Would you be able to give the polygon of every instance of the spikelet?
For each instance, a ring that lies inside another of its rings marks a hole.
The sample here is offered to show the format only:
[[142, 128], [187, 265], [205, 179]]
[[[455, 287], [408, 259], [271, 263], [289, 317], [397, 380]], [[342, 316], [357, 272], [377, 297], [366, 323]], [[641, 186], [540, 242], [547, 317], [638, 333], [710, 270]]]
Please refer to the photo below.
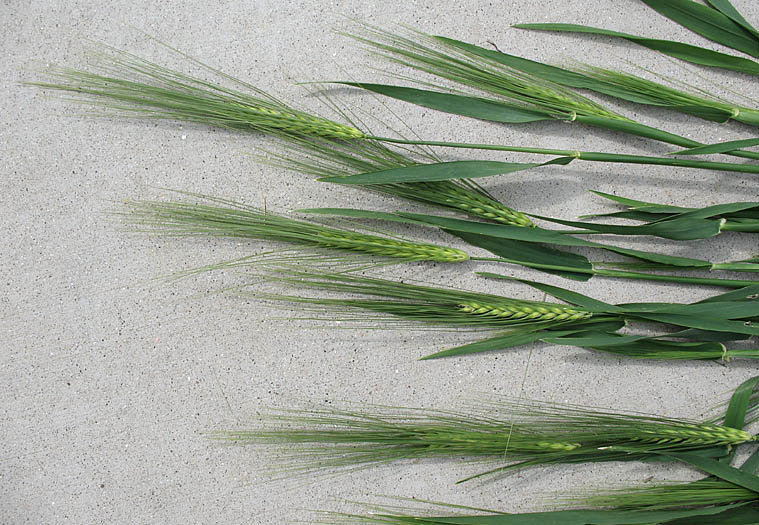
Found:
[[132, 76], [135, 80], [129, 80], [66, 68], [51, 68], [46, 73], [55, 80], [48, 82], [31, 82], [27, 84], [36, 87], [72, 93], [77, 100], [84, 101], [122, 115], [141, 117], [180, 120], [236, 129], [246, 129], [347, 140], [362, 139], [367, 135], [354, 127], [294, 109], [261, 92], [256, 92], [252, 95], [200, 80], [134, 57], [125, 58], [117, 54], [113, 64], [124, 77]]
[[368, 253], [374, 255], [423, 261], [449, 262], [454, 263], [469, 260], [469, 255], [462, 250], [430, 244], [401, 241], [370, 235], [346, 231], [331, 230], [317, 233], [318, 238], [317, 242], [328, 248], [335, 248]]
[[573, 309], [557, 305], [531, 305], [520, 302], [516, 302], [509, 304], [484, 304], [472, 301], [458, 306], [461, 312], [467, 313], [479, 316], [512, 319], [532, 320], [537, 322], [544, 321], [572, 321], [586, 319], [592, 317], [592, 313]]
[[247, 105], [239, 104], [251, 117], [248, 122], [243, 122], [251, 127], [258, 129], [280, 130], [297, 135], [305, 135], [346, 140], [363, 139], [367, 137], [365, 133], [355, 127], [339, 123], [328, 119], [292, 109], [284, 105], [279, 108], [272, 107]]
[[431, 202], [460, 210], [470, 215], [510, 225], [522, 227], [536, 227], [526, 214], [513, 209], [495, 200], [474, 191], [446, 181], [432, 183], [417, 183], [416, 186], [425, 194], [437, 197], [426, 199]]
[[224, 204], [226, 206], [215, 206], [182, 202], [132, 201], [126, 203], [127, 210], [114, 213], [128, 223], [154, 231], [177, 235], [205, 235], [227, 237], [249, 238], [278, 241], [320, 248], [329, 248], [379, 256], [404, 259], [410, 261], [462, 262], [469, 259], [469, 255], [462, 250], [432, 244], [401, 240], [336, 228], [283, 216], [232, 201], [194, 194], [189, 194], [212, 202]]
[[674, 424], [667, 428], [658, 428], [654, 430], [641, 429], [641, 433], [653, 435], [649, 437], [640, 437], [641, 442], [661, 444], [677, 443], [690, 444], [717, 445], [736, 445], [754, 440], [751, 434], [742, 430], [724, 426], [704, 424]]

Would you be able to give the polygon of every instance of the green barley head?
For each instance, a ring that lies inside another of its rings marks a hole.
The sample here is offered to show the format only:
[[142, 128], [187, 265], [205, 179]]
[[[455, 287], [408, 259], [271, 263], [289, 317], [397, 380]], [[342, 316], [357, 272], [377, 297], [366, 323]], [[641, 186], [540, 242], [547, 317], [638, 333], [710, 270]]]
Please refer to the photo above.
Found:
[[233, 201], [194, 194], [213, 204], [203, 204], [182, 202], [138, 201], [127, 202], [124, 210], [116, 214], [127, 223], [142, 228], [149, 228], [154, 231], [174, 235], [196, 235], [258, 239], [282, 242], [304, 247], [344, 251], [375, 256], [413, 261], [462, 262], [469, 259], [469, 255], [462, 250], [438, 245], [395, 239], [337, 228], [300, 220], [262, 210]]

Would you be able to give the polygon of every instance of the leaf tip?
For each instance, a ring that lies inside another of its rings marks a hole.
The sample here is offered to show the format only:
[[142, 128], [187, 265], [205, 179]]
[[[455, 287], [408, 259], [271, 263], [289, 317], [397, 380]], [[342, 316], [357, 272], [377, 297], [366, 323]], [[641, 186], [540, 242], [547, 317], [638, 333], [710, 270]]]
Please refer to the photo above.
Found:
[[318, 182], [324, 182], [331, 183], [342, 184], [345, 183], [339, 179], [342, 179], [343, 177], [336, 176], [332, 176], [330, 177], [320, 177], [315, 180]]

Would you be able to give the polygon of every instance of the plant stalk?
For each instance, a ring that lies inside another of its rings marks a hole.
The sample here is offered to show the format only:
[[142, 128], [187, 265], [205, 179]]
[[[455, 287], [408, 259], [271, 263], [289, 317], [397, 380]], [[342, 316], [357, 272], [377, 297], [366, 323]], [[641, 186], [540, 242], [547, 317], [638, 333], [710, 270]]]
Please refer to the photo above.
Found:
[[675, 276], [618, 270], [594, 268], [586, 269], [539, 263], [531, 263], [523, 261], [518, 261], [497, 257], [470, 257], [471, 261], [492, 262], [499, 262], [512, 264], [544, 270], [562, 271], [617, 278], [691, 284], [708, 285], [729, 288], [740, 288], [759, 284], [759, 281], [746, 280], [679, 276]]
[[658, 157], [635, 155], [565, 150], [488, 144], [464, 143], [437, 141], [410, 140], [385, 137], [368, 136], [367, 138], [389, 143], [453, 148], [516, 152], [572, 157], [578, 160], [597, 162], [604, 162], [651, 165], [659, 165], [700, 169], [710, 169], [722, 171], [759, 174], [759, 165], [730, 163], [665, 157]]

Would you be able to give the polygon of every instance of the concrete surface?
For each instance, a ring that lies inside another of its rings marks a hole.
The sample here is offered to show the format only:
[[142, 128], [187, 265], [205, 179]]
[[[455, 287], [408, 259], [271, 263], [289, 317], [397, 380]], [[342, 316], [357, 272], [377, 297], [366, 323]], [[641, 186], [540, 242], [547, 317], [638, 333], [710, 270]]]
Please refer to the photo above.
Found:
[[[377, 501], [377, 495], [404, 496], [513, 511], [542, 508], [551, 492], [659, 477], [693, 476], [674, 466], [610, 465], [533, 470], [487, 483], [452, 484], [478, 467], [456, 463], [403, 464], [333, 477], [266, 482], [275, 458], [262, 449], [225, 447], [209, 441], [200, 432], [243, 424], [263, 409], [307, 402], [328, 405], [354, 400], [383, 404], [446, 407], [466, 398], [504, 394], [697, 418], [757, 369], [754, 363], [644, 363], [602, 357], [583, 350], [549, 346], [431, 362], [415, 360], [457, 338], [450, 334], [331, 329], [266, 319], [272, 310], [239, 298], [208, 294], [226, 283], [227, 276], [211, 275], [167, 285], [146, 284], [151, 277], [264, 249], [267, 244], [157, 238], [119, 232], [106, 212], [124, 198], [164, 197], [163, 187], [220, 195], [281, 210], [307, 206], [359, 206], [387, 210], [412, 207], [391, 199], [315, 183], [300, 175], [257, 165], [244, 155], [267, 141], [196, 126], [82, 117], [82, 108], [17, 84], [48, 63], [87, 66], [87, 37], [174, 67], [183, 64], [142, 31], [305, 109], [321, 108], [295, 81], [345, 78], [383, 80], [370, 57], [332, 29], [349, 29], [349, 16], [387, 27], [402, 23], [529, 57], [559, 63], [574, 59], [630, 70], [630, 62], [715, 90], [710, 82], [759, 99], [759, 83], [747, 77], [689, 68], [631, 45], [599, 38], [535, 34], [508, 28], [515, 22], [569, 21], [703, 44], [702, 40], [635, 1], [431, 1], [191, 1], [73, 2], [4, 0], [0, 5], [2, 92], [0, 99], [0, 250], [3, 262], [0, 299], [0, 523], [277, 523], [314, 520], [308, 509], [352, 511], [350, 501]], [[585, 212], [613, 209], [586, 191], [593, 188], [638, 198], [689, 205], [703, 205], [759, 197], [757, 177], [675, 169], [579, 164], [485, 182], [496, 195], [520, 209], [571, 218]], [[386, 102], [419, 135], [429, 138], [655, 154], [671, 151], [668, 146], [558, 123], [510, 127], [495, 126]], [[513, 268], [496, 269], [566, 286], [606, 300], [694, 300], [715, 290], [595, 280], [583, 285]], [[622, 103], [615, 107], [644, 121], [709, 143], [753, 135], [751, 129], [712, 123]], [[476, 281], [469, 270], [497, 268], [479, 264], [463, 269], [421, 265], [388, 270], [392, 275], [540, 299], [527, 288]], [[686, 245], [631, 238], [626, 244], [723, 260], [755, 254], [756, 239], [734, 235]], [[375, 115], [387, 120], [388, 112], [367, 95], [340, 90], [341, 103], [378, 108]], [[745, 0], [734, 1], [750, 20], [759, 21], [759, 4]], [[456, 244], [435, 233], [409, 230], [409, 235]], [[445, 159], [468, 158], [466, 152], [441, 152]], [[528, 158], [517, 155], [474, 155], [470, 158]]]

